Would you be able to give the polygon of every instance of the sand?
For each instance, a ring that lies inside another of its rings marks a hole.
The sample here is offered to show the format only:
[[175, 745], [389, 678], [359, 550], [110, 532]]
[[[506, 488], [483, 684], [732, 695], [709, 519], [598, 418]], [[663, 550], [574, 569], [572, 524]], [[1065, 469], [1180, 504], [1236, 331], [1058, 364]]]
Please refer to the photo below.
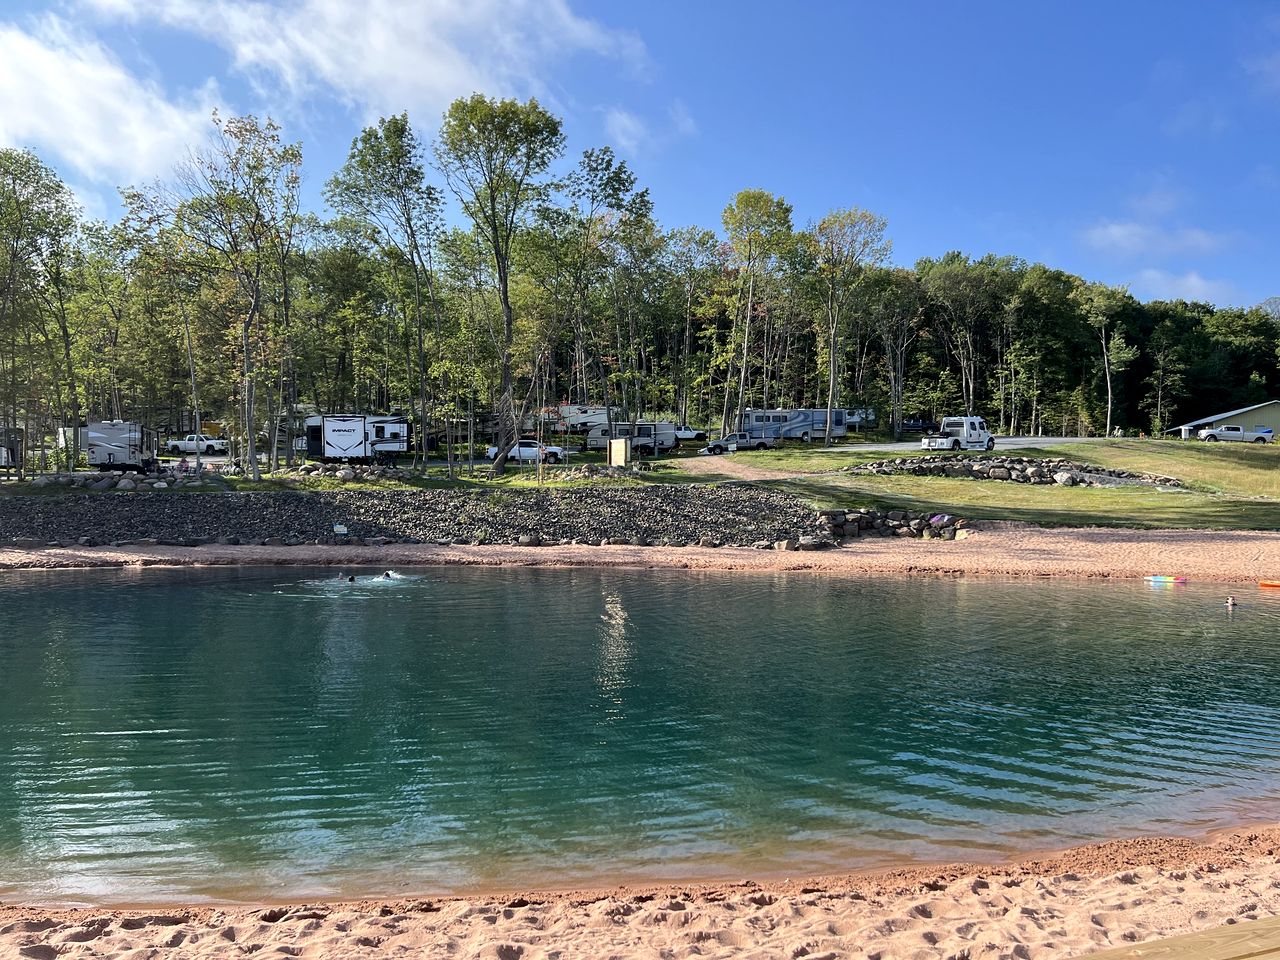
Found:
[[1137, 578], [1152, 574], [1185, 576], [1195, 581], [1246, 583], [1280, 578], [1280, 533], [1251, 531], [1138, 530], [1102, 528], [1045, 529], [1019, 523], [987, 521], [973, 524], [973, 534], [963, 541], [928, 541], [905, 538], [862, 537], [836, 549], [807, 552], [766, 551], [738, 548], [698, 548], [551, 546], [540, 547], [395, 545], [380, 547], [231, 547], [227, 546], [21, 549], [0, 547], [0, 569], [156, 565], [294, 564], [406, 566], [413, 565], [497, 565], [781, 571], [807, 571], [835, 575], [908, 574], [955, 576]]
[[547, 893], [509, 892], [500, 895], [322, 903], [129, 910], [60, 909], [0, 904], [0, 952], [7, 957], [217, 958], [246, 956], [327, 958], [442, 957], [536, 960], [620, 957], [876, 958], [886, 960], [1067, 957], [1280, 913], [1280, 827], [1236, 831], [1201, 841], [1171, 838], [1118, 841], [1001, 865], [957, 865], [805, 880], [758, 883], [745, 880], [715, 884]]
[[[845, 877], [569, 892], [506, 892], [500, 895], [312, 904], [161, 908], [134, 911], [48, 909], [32, 905], [0, 904], [0, 956], [53, 957], [192, 958], [255, 956], [354, 957], [567, 958], [641, 957], [922, 958], [1067, 957], [1280, 913], [1280, 827], [1239, 831], [1202, 841], [1173, 838], [1119, 841], [1001, 865], [928, 867]], [[566, 566], [787, 572], [842, 576], [882, 574], [1025, 577], [1129, 578], [1173, 573], [1201, 581], [1242, 584], [1280, 576], [1280, 533], [1041, 528], [988, 522], [963, 542], [867, 538], [838, 549], [817, 552], [611, 547], [171, 547], [0, 549], [0, 569], [220, 564], [302, 564], [404, 566], [419, 564]]]

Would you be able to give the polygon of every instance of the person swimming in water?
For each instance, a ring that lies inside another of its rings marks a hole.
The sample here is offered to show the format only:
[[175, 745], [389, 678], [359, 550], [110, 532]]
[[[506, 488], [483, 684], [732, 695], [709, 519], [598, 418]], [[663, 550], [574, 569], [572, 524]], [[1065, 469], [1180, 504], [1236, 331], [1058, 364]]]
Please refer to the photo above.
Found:
[[354, 583], [356, 579], [354, 575], [352, 575], [347, 577], [347, 582], [352, 583]]
[[1229, 595], [1223, 605], [1229, 609], [1233, 609], [1237, 606], [1237, 602], [1234, 596]]
[[392, 579], [393, 575], [392, 571], [384, 571], [383, 579]]

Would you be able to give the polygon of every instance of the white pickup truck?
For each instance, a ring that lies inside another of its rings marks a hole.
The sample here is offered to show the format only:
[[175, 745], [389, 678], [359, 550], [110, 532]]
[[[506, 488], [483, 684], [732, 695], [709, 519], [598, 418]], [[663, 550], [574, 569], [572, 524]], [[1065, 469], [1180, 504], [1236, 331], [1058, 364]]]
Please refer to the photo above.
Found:
[[1209, 442], [1226, 441], [1261, 443], [1267, 443], [1273, 441], [1273, 429], [1266, 427], [1260, 426], [1251, 431], [1246, 431], [1243, 427], [1236, 425], [1223, 425], [1215, 427], [1206, 428], [1197, 432], [1198, 439]]
[[[565, 458], [564, 447], [544, 445], [535, 440], [518, 440], [508, 453], [508, 460], [536, 462], [540, 459], [549, 464], [556, 464], [562, 462]], [[499, 451], [498, 446], [489, 446], [486, 451], [486, 459], [495, 460]]]
[[989, 431], [985, 420], [978, 417], [967, 416], [943, 418], [939, 433], [925, 436], [921, 441], [921, 448], [925, 450], [993, 450], [995, 445], [994, 435]]
[[227, 440], [198, 434], [192, 434], [180, 439], [172, 439], [166, 442], [166, 450], [172, 454], [194, 454], [198, 452], [211, 455], [228, 453], [229, 445]]

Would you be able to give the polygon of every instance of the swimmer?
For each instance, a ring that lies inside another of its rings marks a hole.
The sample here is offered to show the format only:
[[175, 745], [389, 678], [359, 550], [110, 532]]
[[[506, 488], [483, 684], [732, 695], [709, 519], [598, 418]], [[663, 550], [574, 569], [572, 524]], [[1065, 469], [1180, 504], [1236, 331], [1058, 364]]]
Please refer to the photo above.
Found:
[[383, 579], [392, 579], [393, 575], [392, 571], [384, 571]]
[[1233, 609], [1237, 606], [1237, 602], [1234, 596], [1229, 595], [1223, 605], [1229, 609]]
[[354, 575], [352, 575], [347, 577], [347, 582], [352, 583], [354, 583], [356, 579]]

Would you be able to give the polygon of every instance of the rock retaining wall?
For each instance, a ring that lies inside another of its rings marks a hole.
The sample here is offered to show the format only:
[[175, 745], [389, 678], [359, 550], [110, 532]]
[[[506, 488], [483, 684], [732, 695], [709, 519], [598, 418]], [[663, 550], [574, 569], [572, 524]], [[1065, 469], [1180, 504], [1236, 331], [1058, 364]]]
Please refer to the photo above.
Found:
[[846, 472], [857, 474], [940, 476], [1046, 485], [1055, 484], [1065, 486], [1108, 486], [1142, 484], [1177, 487], [1181, 485], [1177, 479], [1159, 475], [1135, 473], [1057, 458], [1037, 458], [986, 456], [940, 455], [935, 456], [889, 459], [847, 468]]

